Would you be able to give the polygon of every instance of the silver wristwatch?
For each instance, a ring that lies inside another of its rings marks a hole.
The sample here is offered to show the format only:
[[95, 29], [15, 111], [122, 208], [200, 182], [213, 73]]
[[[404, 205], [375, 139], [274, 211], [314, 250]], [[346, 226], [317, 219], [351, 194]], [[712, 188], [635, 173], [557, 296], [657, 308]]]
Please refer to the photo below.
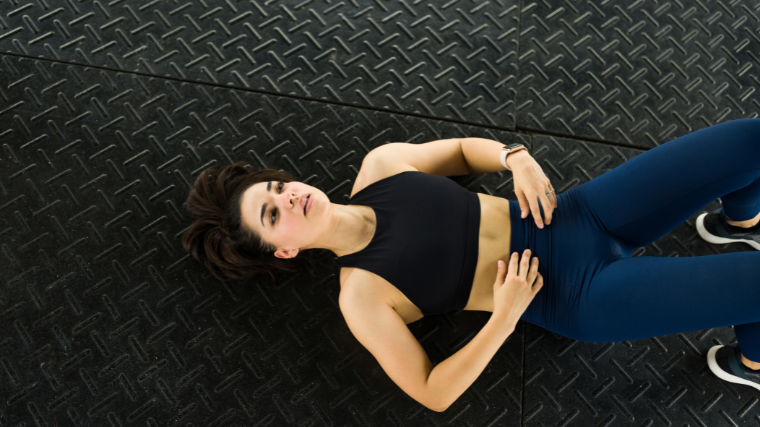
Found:
[[518, 143], [512, 143], [514, 144], [505, 145], [502, 150], [500, 158], [502, 164], [507, 170], [512, 171], [507, 165], [506, 160], [508, 155], [515, 152], [528, 149], [522, 144]]

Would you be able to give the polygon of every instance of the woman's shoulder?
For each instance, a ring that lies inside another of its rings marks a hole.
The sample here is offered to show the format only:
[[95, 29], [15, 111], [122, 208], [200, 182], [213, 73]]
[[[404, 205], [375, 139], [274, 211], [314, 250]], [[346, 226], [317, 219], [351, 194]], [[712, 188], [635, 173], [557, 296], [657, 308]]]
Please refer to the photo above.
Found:
[[419, 171], [411, 165], [379, 160], [371, 160], [363, 162], [362, 166], [357, 176], [349, 197], [353, 197], [357, 193], [366, 187], [374, 183], [406, 171]]
[[340, 273], [340, 281], [341, 287], [339, 299], [342, 306], [347, 307], [366, 307], [368, 301], [375, 305], [390, 306], [401, 317], [405, 324], [409, 324], [424, 317], [422, 311], [407, 298], [401, 291], [379, 275], [360, 268], [350, 267], [342, 267]]
[[341, 288], [340, 294], [341, 298], [349, 301], [354, 298], [359, 298], [364, 299], [368, 298], [379, 301], [386, 300], [391, 305], [393, 305], [392, 297], [386, 292], [386, 281], [380, 276], [376, 274], [358, 267], [340, 267], [339, 281]]

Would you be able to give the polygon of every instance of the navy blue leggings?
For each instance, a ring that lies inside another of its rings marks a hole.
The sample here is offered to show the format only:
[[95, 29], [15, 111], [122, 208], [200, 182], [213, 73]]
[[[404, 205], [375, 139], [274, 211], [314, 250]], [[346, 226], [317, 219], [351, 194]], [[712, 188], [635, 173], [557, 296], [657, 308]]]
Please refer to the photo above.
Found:
[[760, 214], [760, 117], [726, 122], [685, 135], [642, 153], [610, 171], [559, 195], [551, 224], [540, 230], [531, 215], [521, 220], [518, 201], [509, 201], [512, 224], [511, 251], [520, 253], [529, 248], [539, 260], [539, 270], [544, 278], [544, 285], [521, 318], [564, 336], [582, 341], [599, 342], [622, 341], [733, 325], [742, 353], [751, 360], [760, 362], [760, 250], [695, 257], [629, 257], [632, 252], [659, 239], [717, 199], [721, 199], [725, 214], [733, 221], [749, 220]]

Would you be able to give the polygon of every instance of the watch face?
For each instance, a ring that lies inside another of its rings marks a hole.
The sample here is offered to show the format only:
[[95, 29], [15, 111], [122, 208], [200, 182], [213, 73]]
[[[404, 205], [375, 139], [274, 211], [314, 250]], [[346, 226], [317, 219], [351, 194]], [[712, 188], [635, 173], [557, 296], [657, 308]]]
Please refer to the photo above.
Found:
[[515, 143], [508, 145], [503, 148], [510, 149], [510, 150], [518, 147], [523, 146], [523, 144]]

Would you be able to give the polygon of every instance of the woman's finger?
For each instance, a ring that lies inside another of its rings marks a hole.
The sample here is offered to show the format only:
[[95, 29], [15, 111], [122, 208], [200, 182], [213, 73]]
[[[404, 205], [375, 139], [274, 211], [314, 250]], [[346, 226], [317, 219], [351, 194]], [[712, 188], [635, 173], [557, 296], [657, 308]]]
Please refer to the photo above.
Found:
[[518, 275], [517, 274], [517, 269], [519, 258], [518, 252], [514, 252], [511, 256], [510, 258], [508, 272], [505, 281], [510, 277]]
[[541, 289], [544, 283], [543, 277], [539, 272], [535, 282], [533, 283], [532, 288], [533, 289], [536, 294], [540, 288]]
[[531, 250], [527, 249], [523, 252], [523, 256], [520, 263], [520, 268], [518, 276], [523, 277], [527, 282], [527, 277], [530, 264], [531, 254]]
[[536, 223], [539, 228], [543, 228], [543, 222], [540, 213], [539, 204], [534, 192], [531, 190], [528, 191], [534, 195], [529, 197], [526, 193], [527, 200], [529, 201], [531, 211], [533, 216]]
[[542, 206], [543, 206], [544, 210], [545, 221], [548, 226], [551, 222], [554, 204], [549, 201], [549, 196], [542, 192], [540, 197]]
[[[557, 196], [556, 191], [552, 193], [551, 198], [552, 204], [555, 210], [557, 207]], [[550, 183], [550, 190], [548, 191], [552, 191], [553, 187]]]
[[522, 191], [517, 192], [519, 191], [514, 190], [513, 192], [515, 193], [518, 199], [519, 204], [521, 211], [521, 219], [525, 219], [527, 217], [527, 213], [529, 209], [529, 205], [525, 196]]
[[539, 261], [537, 257], [533, 257], [530, 262], [530, 269], [528, 273], [527, 279], [528, 283], [533, 284], [537, 277], [538, 273], [538, 269]]

